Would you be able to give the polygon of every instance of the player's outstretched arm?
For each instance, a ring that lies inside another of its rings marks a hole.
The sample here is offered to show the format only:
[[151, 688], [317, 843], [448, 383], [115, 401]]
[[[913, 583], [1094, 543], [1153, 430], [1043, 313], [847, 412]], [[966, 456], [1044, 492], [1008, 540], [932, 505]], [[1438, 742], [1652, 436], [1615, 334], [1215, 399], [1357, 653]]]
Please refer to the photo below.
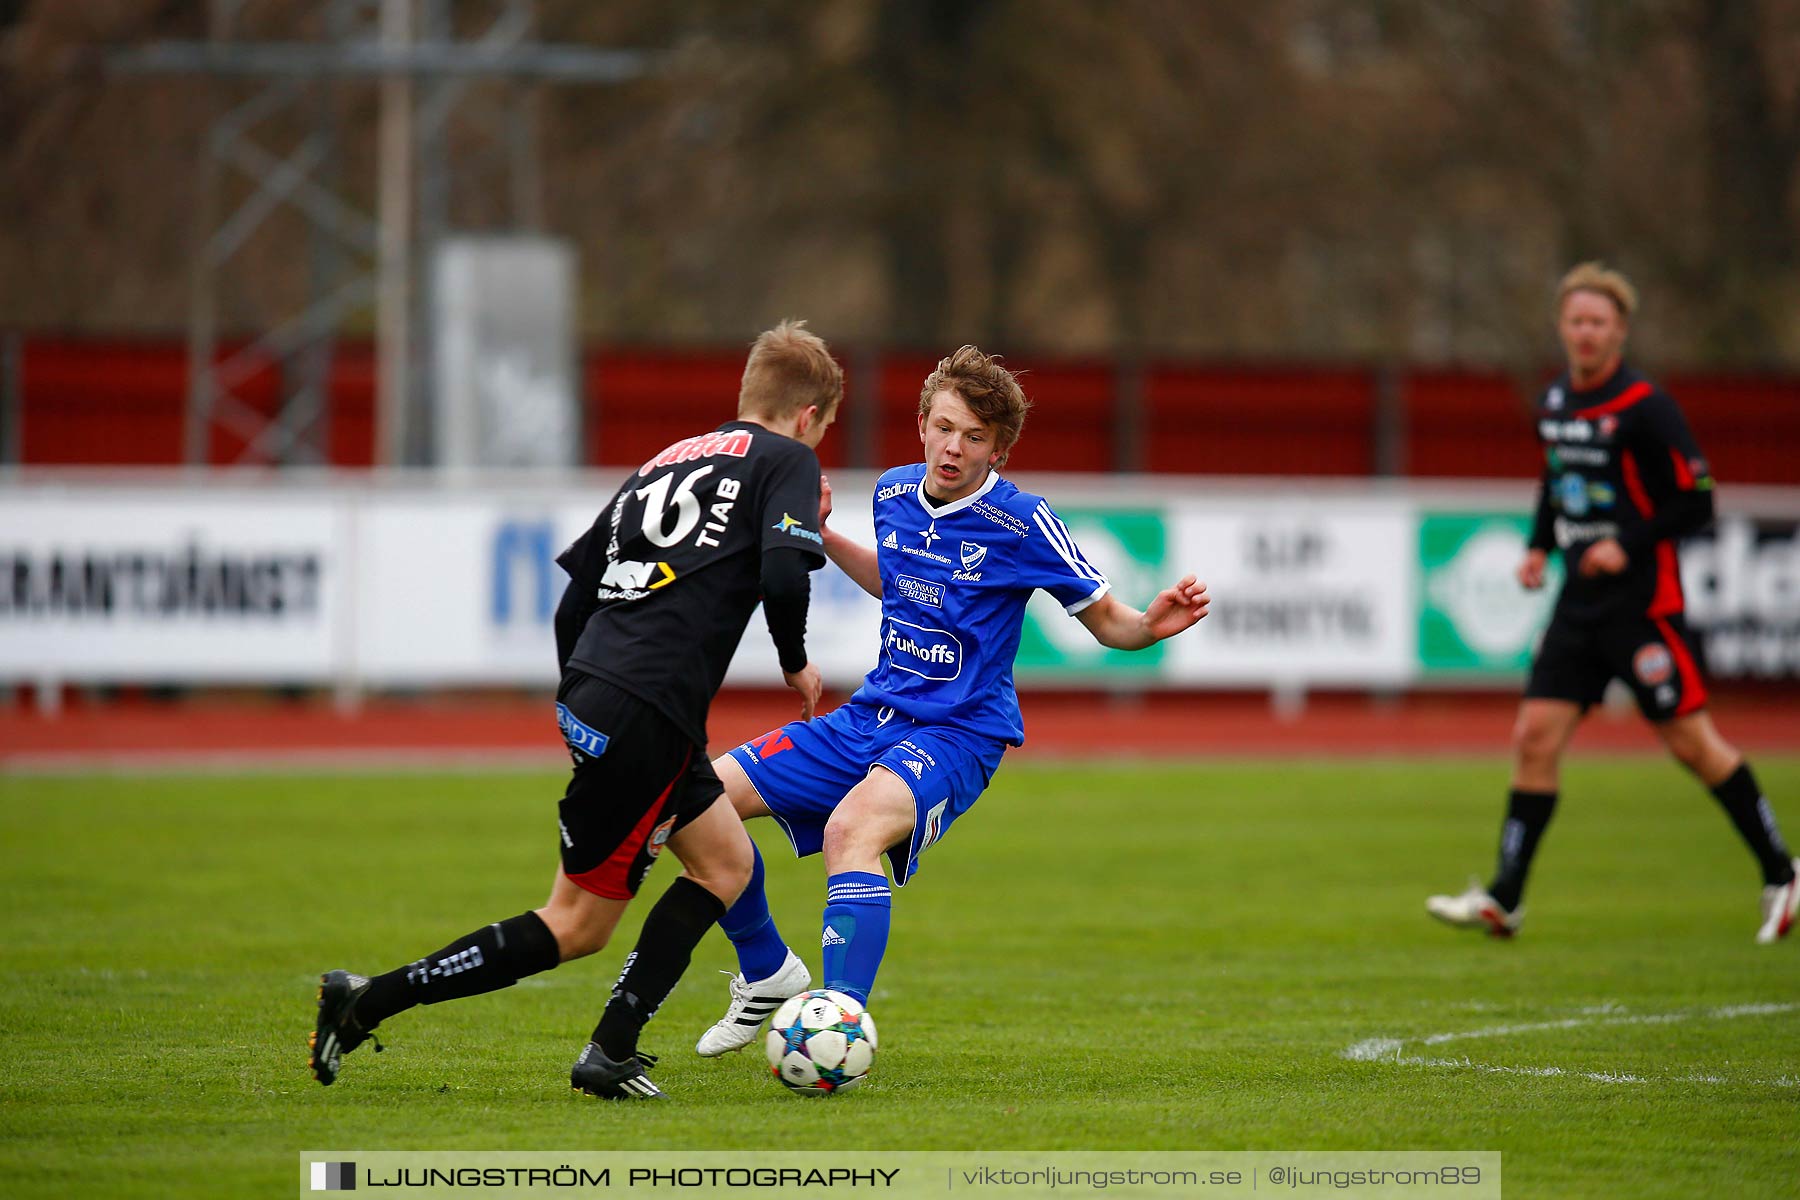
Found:
[[1129, 650], [1143, 649], [1189, 628], [1205, 616], [1210, 600], [1204, 585], [1192, 573], [1155, 597], [1145, 611], [1140, 611], [1108, 594], [1078, 613], [1077, 617], [1101, 644], [1110, 648]]
[[820, 521], [825, 550], [829, 558], [864, 591], [877, 599], [881, 599], [881, 587], [876, 551], [871, 547], [864, 546], [838, 534], [829, 526], [828, 519], [832, 510], [832, 493], [828, 478], [821, 474]]

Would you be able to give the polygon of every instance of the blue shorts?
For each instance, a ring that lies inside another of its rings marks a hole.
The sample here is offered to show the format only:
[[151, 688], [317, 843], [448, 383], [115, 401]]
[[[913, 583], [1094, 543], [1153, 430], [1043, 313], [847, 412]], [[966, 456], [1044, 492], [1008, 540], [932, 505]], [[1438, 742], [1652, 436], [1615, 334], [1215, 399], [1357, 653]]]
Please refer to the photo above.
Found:
[[730, 751], [788, 836], [800, 858], [821, 852], [825, 825], [845, 795], [878, 764], [902, 779], [913, 793], [916, 816], [909, 843], [888, 849], [895, 884], [903, 886], [917, 869], [919, 857], [928, 846], [941, 839], [956, 818], [971, 807], [991, 779], [1007, 747], [1005, 743], [976, 736], [950, 726], [920, 724], [893, 709], [852, 702], [810, 722], [793, 722]]

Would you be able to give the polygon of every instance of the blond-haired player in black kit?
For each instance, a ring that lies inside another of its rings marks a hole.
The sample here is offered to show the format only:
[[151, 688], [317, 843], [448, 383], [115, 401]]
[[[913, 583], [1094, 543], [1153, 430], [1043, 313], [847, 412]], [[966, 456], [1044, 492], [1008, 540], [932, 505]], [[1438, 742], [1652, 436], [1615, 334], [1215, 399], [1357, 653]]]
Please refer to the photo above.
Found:
[[1543, 586], [1548, 552], [1562, 553], [1567, 577], [1529, 678], [1514, 730], [1514, 772], [1496, 874], [1486, 888], [1474, 881], [1464, 893], [1428, 897], [1429, 914], [1451, 924], [1510, 938], [1523, 922], [1522, 896], [1531, 859], [1557, 804], [1560, 759], [1581, 718], [1613, 678], [1622, 679], [1673, 756], [1711, 790], [1760, 864], [1763, 881], [1757, 943], [1772, 943], [1788, 933], [1800, 903], [1795, 861], [1783, 844], [1773, 813], [1742, 754], [1720, 735], [1705, 707], [1707, 692], [1685, 623], [1676, 541], [1711, 524], [1714, 508], [1710, 470], [1675, 401], [1624, 363], [1623, 354], [1637, 293], [1622, 275], [1597, 263], [1583, 263], [1563, 277], [1557, 296], [1557, 321], [1569, 370], [1544, 392], [1537, 409], [1537, 433], [1546, 457], [1533, 530], [1517, 579], [1528, 590]]
[[666, 846], [684, 868], [650, 911], [595, 1031], [570, 1072], [574, 1089], [609, 1099], [654, 1099], [663, 1095], [644, 1073], [654, 1059], [637, 1051], [638, 1034], [679, 979], [698, 941], [745, 888], [755, 852], [707, 757], [706, 713], [753, 611], [761, 601], [787, 684], [802, 695], [802, 719], [810, 719], [822, 688], [804, 645], [810, 571], [824, 564], [820, 522], [821, 474], [814, 451], [835, 416], [843, 391], [843, 374], [822, 340], [796, 323], [785, 323], [757, 338], [745, 366], [736, 419], [672, 444], [633, 472], [587, 531], [557, 559], [571, 577], [554, 620], [561, 679], [555, 713], [574, 766], [558, 815], [560, 867], [544, 906], [488, 925], [408, 964], [369, 978], [338, 969], [322, 975], [310, 1063], [321, 1084], [336, 1080], [341, 1057], [368, 1039], [377, 1026], [408, 1009], [493, 991], [603, 948], [654, 861]]

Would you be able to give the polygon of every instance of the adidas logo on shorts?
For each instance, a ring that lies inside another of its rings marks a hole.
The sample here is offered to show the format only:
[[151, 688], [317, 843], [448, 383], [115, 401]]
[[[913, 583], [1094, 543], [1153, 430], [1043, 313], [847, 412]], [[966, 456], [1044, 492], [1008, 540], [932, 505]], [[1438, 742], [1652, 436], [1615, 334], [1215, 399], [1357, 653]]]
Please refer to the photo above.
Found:
[[917, 779], [922, 779], [924, 767], [922, 763], [918, 761], [908, 759], [903, 761], [905, 766], [909, 768]]

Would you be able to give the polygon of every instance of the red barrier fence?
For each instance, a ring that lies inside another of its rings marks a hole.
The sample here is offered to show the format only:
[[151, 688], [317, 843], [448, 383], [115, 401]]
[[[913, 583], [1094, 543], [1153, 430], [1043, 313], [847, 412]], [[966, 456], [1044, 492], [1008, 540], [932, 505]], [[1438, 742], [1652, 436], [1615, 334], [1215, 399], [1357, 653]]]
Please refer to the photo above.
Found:
[[[1066, 471], [1144, 470], [1163, 473], [1322, 476], [1518, 477], [1537, 470], [1525, 384], [1502, 373], [1465, 370], [1150, 362], [1141, 366], [1014, 356], [1035, 406], [1014, 465], [1019, 469]], [[187, 366], [182, 343], [23, 337], [13, 382], [18, 460], [26, 464], [174, 465], [182, 462]], [[736, 393], [742, 350], [590, 349], [582, 360], [587, 463], [640, 462], [678, 437], [718, 422]], [[1800, 483], [1800, 376], [1680, 373], [1663, 380], [1685, 409], [1720, 478], [1734, 483]], [[911, 419], [931, 357], [903, 352], [849, 358], [850, 391], [856, 407], [821, 451], [826, 466], [877, 466], [910, 459], [917, 453]], [[322, 442], [332, 465], [359, 467], [372, 462], [375, 359], [367, 343], [345, 343], [333, 361]], [[237, 389], [248, 407], [267, 416], [278, 402], [277, 380], [269, 369]], [[243, 433], [216, 426], [210, 438], [209, 461], [238, 462], [246, 444]]]

